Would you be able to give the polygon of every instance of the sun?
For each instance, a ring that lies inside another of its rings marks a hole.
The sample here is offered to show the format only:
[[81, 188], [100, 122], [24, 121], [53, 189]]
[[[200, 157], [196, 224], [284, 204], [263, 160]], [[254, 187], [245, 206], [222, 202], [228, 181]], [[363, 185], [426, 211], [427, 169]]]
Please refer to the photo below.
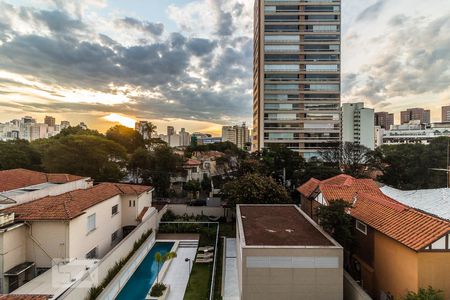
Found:
[[134, 128], [135, 126], [135, 120], [129, 117], [113, 113], [106, 116], [102, 118], [108, 121], [118, 123], [122, 125], [130, 128]]

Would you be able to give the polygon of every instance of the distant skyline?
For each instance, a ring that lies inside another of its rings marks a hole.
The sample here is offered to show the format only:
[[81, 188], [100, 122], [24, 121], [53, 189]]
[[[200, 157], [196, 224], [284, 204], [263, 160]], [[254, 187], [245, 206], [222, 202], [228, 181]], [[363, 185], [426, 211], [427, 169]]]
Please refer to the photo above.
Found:
[[[82, 0], [78, 1], [48, 0], [16, 0], [0, 2], [0, 123], [29, 114], [41, 120], [47, 115], [76, 124], [83, 120], [89, 127], [103, 131], [114, 124], [111, 120], [126, 122], [141, 119], [154, 121], [160, 131], [167, 126], [184, 127], [191, 132], [200, 131], [218, 134], [222, 125], [246, 122], [251, 125], [252, 108], [253, 0], [247, 0], [110, 0]], [[450, 103], [450, 2], [443, 0], [420, 1], [416, 0], [344, 0], [342, 11], [342, 38], [343, 102], [363, 102], [379, 111], [395, 112], [398, 124], [400, 111], [410, 107], [420, 107], [432, 109], [432, 121], [440, 121], [440, 107]]]

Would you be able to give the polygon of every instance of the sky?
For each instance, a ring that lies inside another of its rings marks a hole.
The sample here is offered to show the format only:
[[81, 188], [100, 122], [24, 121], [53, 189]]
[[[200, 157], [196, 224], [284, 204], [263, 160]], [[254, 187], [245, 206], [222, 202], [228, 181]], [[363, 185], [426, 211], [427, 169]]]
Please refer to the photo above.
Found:
[[[218, 134], [222, 125], [246, 122], [251, 125], [252, 108], [253, 0], [22, 0], [0, 1], [0, 123], [27, 115], [35, 116], [41, 122], [46, 114], [77, 124], [83, 120], [89, 127], [104, 131], [118, 122], [129, 126], [136, 120], [150, 120], [158, 126], [158, 131], [162, 133], [168, 125], [193, 131], [200, 131]], [[363, 102], [379, 111], [395, 112], [398, 121], [400, 110], [417, 106], [431, 109], [433, 121], [440, 121], [440, 106], [450, 104], [450, 0], [343, 0], [342, 13], [342, 102]]]

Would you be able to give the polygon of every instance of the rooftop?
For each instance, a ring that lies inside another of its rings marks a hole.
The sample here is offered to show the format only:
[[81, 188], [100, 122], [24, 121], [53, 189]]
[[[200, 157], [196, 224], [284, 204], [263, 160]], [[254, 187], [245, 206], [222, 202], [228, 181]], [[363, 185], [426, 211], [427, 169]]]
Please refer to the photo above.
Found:
[[397, 189], [387, 186], [382, 186], [381, 190], [385, 195], [394, 199], [404, 204], [448, 220], [450, 220], [450, 188], [432, 189], [413, 190], [405, 191]]
[[333, 242], [326, 236], [310, 221], [306, 218], [296, 206], [292, 205], [238, 205], [239, 209], [244, 235], [246, 245], [251, 246], [334, 246]]
[[38, 172], [24, 169], [12, 169], [8, 170], [0, 171], [0, 192], [8, 191], [40, 184], [46, 183], [59, 184], [66, 183], [83, 179], [84, 177], [74, 175], [66, 174], [55, 174]]
[[25, 203], [1, 210], [0, 212], [10, 213], [15, 212], [15, 219], [19, 221], [42, 220], [70, 220], [84, 213], [85, 210], [95, 205], [118, 195], [139, 195], [152, 189], [150, 186], [146, 186], [114, 183], [103, 183], [87, 189], [81, 189], [54, 196], [49, 196]]
[[49, 296], [45, 295], [13, 295], [10, 294], [6, 295], [0, 295], [0, 300], [48, 300], [49, 298]]
[[[353, 204], [350, 213], [353, 217], [367, 224], [371, 227], [412, 249], [418, 251], [450, 232], [450, 221], [446, 220], [404, 204], [384, 194], [375, 181], [368, 179], [356, 179], [347, 175], [341, 175], [322, 181], [316, 182], [316, 190], [323, 195], [324, 199], [329, 202], [342, 199]], [[306, 197], [310, 197], [312, 194], [310, 186], [312, 181], [309, 181], [297, 189]]]

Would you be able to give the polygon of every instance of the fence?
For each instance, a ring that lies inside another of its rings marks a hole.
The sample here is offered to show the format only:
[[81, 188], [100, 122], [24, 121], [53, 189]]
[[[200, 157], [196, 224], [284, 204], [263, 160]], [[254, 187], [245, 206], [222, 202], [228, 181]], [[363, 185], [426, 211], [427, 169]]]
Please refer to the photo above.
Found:
[[358, 284], [348, 273], [344, 271], [344, 298], [347, 300], [372, 300], [372, 299]]

